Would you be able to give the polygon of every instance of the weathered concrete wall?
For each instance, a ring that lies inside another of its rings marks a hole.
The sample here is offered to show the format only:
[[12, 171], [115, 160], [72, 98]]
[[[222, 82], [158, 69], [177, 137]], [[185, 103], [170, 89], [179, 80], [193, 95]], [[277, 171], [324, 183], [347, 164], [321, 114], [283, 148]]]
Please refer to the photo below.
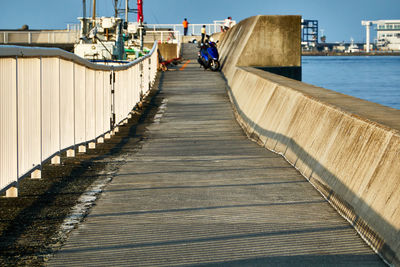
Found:
[[169, 60], [180, 57], [179, 56], [178, 45], [176, 44], [160, 43], [158, 46], [161, 54], [164, 59], [165, 60]]
[[[290, 79], [250, 67], [241, 67], [236, 65], [250, 65], [254, 63], [241, 61], [242, 53], [247, 54], [254, 50], [248, 46], [258, 42], [253, 31], [260, 29], [259, 25], [270, 25], [264, 21], [277, 21], [276, 18], [268, 18], [252, 17], [240, 23], [221, 38], [222, 58], [224, 62], [223, 71], [228, 81], [230, 96], [236, 110], [238, 120], [248, 134], [260, 144], [283, 155], [326, 197], [387, 260], [398, 265], [400, 254], [400, 111]], [[286, 58], [285, 53], [292, 54], [295, 48], [281, 49], [282, 66], [299, 64], [300, 55]], [[280, 64], [276, 58], [265, 56], [270, 52], [261, 51], [261, 60], [256, 64]], [[277, 19], [286, 20], [285, 15]], [[278, 35], [285, 36], [276, 29]], [[271, 45], [271, 49], [280, 49]], [[297, 22], [288, 18], [293, 24]], [[294, 45], [299, 45], [296, 39]]]
[[242, 21], [227, 32], [219, 36], [220, 40], [219, 46], [221, 55], [221, 62], [224, 73], [229, 80], [232, 68], [233, 69], [237, 66], [249, 66], [276, 69], [275, 73], [285, 75], [284, 71], [289, 74], [292, 72], [287, 69], [292, 69], [293, 74], [288, 76], [301, 81], [301, 16], [255, 16]]

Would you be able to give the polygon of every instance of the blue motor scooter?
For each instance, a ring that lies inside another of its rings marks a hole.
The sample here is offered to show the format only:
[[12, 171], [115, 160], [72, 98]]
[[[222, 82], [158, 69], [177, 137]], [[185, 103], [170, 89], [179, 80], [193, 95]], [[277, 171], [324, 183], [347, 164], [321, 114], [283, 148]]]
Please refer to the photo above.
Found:
[[212, 41], [207, 41], [203, 44], [201, 44], [200, 50], [198, 53], [198, 63], [206, 69], [210, 68], [213, 71], [218, 71], [220, 67], [219, 56], [218, 51], [216, 47], [216, 43]]

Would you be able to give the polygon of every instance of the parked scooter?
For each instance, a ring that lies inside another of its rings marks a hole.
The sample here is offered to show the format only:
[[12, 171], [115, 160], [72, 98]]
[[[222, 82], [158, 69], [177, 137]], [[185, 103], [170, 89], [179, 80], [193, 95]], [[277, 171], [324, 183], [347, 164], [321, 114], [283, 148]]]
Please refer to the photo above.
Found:
[[219, 56], [218, 51], [216, 45], [216, 43], [207, 39], [204, 44], [201, 44], [200, 49], [198, 53], [198, 63], [206, 69], [210, 68], [213, 71], [218, 71], [220, 67]]

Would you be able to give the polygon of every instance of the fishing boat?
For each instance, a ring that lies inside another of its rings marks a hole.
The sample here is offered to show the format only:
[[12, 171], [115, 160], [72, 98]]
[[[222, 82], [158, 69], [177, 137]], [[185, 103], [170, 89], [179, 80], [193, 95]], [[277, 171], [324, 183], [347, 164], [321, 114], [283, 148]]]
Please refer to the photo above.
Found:
[[[114, 0], [115, 17], [96, 17], [96, 0], [93, 0], [92, 17], [86, 17], [86, 1], [83, 0], [83, 16], [78, 18], [81, 26], [79, 43], [74, 46], [74, 53], [79, 56], [93, 62], [104, 63], [117, 63], [129, 59], [134, 59], [139, 56], [144, 54], [143, 49], [143, 7], [142, 0], [137, 1], [138, 5], [138, 9], [129, 9], [128, 4], [128, 0], [125, 0], [125, 19], [119, 18], [118, 0]], [[128, 12], [133, 12], [138, 13], [138, 22], [128, 23]], [[138, 35], [140, 41], [135, 49], [131, 47], [136, 43], [132, 40]], [[127, 56], [127, 53], [131, 55], [134, 50], [135, 57]], [[130, 47], [126, 50], [125, 45]]]
[[347, 53], [355, 53], [360, 52], [360, 51], [359, 47], [355, 44], [354, 45], [354, 40], [355, 39], [351, 38], [351, 43], [347, 49], [344, 51]]

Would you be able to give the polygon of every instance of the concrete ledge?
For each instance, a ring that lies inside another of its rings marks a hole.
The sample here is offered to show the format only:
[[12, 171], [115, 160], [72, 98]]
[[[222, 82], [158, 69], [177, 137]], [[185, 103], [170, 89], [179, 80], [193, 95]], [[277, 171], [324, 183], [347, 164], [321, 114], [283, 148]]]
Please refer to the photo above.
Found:
[[[304, 91], [317, 89], [306, 84], [268, 73], [260, 76], [257, 69], [245, 68], [237, 68], [233, 79], [229, 82], [231, 99], [237, 112], [237, 119], [248, 135], [267, 148], [281, 154], [307, 178], [345, 216], [352, 222], [365, 239], [383, 255], [400, 255], [400, 238], [399, 234], [400, 224], [400, 187], [400, 134], [398, 130], [348, 112], [329, 103], [325, 103], [290, 86], [293, 82]], [[380, 106], [371, 105], [370, 113], [382, 115], [381, 121], [397, 112], [397, 117], [400, 121], [400, 111]], [[348, 104], [352, 101], [354, 106], [360, 105], [359, 100], [336, 93], [339, 99], [347, 99]], [[326, 94], [334, 98], [335, 93], [319, 87], [319, 94]], [[389, 124], [395, 125], [392, 117]], [[392, 262], [399, 261], [392, 256]], [[280, 82], [272, 81], [279, 78]], [[271, 76], [271, 80], [264, 77]]]
[[[300, 54], [295, 53], [298, 40], [291, 41], [291, 36], [280, 33], [280, 26], [283, 30], [292, 23], [294, 28], [299, 27], [294, 16], [258, 16], [244, 20], [220, 37], [221, 60], [223, 64], [223, 72], [228, 82], [230, 98], [236, 111], [237, 119], [248, 135], [261, 145], [284, 156], [292, 165], [296, 167], [357, 230], [387, 261], [396, 265], [400, 265], [400, 166], [400, 110], [393, 109], [273, 74], [253, 67], [282, 67], [299, 66]], [[266, 33], [263, 28], [269, 28], [269, 38], [278, 38], [277, 44], [292, 43], [295, 47], [281, 48], [266, 40], [264, 48], [258, 45]], [[257, 50], [261, 53], [257, 62], [244, 60]], [[269, 56], [272, 52], [281, 57], [281, 62]]]

